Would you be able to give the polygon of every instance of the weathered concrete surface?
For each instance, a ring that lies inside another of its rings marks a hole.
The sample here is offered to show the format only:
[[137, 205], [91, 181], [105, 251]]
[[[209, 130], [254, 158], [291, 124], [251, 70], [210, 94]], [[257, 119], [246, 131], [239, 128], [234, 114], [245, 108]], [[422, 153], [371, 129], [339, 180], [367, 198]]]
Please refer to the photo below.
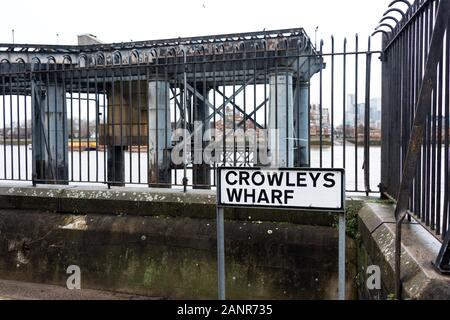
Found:
[[[214, 219], [195, 219], [178, 217], [158, 216], [154, 211], [152, 216], [116, 216], [108, 214], [93, 214], [77, 215], [25, 210], [0, 209], [0, 278], [31, 282], [64, 285], [67, 279], [66, 268], [70, 265], [78, 265], [82, 272], [81, 287], [157, 297], [196, 299], [216, 299], [216, 228]], [[225, 221], [226, 245], [227, 291], [229, 299], [335, 299], [337, 295], [337, 233], [335, 228], [255, 221]], [[354, 241], [348, 240], [348, 261], [347, 298], [355, 298], [354, 281], [356, 274]]]
[[[53, 186], [49, 185], [35, 187], [29, 186], [0, 186], [0, 208], [9, 209], [38, 210], [63, 213], [78, 214], [111, 214], [116, 215], [157, 216], [186, 217], [204, 219], [215, 219], [216, 202], [215, 191], [207, 190], [197, 190], [186, 193], [179, 189], [114, 188], [110, 189], [106, 187]], [[333, 215], [325, 213], [309, 212], [302, 213], [292, 210], [237, 209], [226, 208], [225, 213], [226, 219], [239, 220], [253, 220], [258, 221], [287, 222], [297, 224], [324, 226], [333, 226], [335, 220]]]
[[[395, 232], [394, 205], [389, 203], [379, 203], [367, 203], [359, 213], [359, 230], [361, 237], [361, 243], [358, 250], [358, 263], [360, 287], [360, 294], [363, 298], [374, 299], [384, 299], [392, 297], [395, 291], [395, 280], [394, 276]], [[403, 299], [450, 299], [450, 277], [439, 274], [432, 265], [437, 255], [441, 245], [438, 240], [434, 237], [419, 224], [414, 223], [405, 223], [402, 230], [402, 269]], [[378, 265], [381, 270], [382, 289], [369, 291], [366, 286], [367, 275], [365, 271], [369, 265]]]
[[87, 289], [79, 290], [69, 290], [65, 287], [52, 285], [40, 284], [14, 281], [4, 280], [0, 280], [0, 300], [161, 300], [158, 298], [152, 298], [144, 296], [140, 296], [111, 292]]

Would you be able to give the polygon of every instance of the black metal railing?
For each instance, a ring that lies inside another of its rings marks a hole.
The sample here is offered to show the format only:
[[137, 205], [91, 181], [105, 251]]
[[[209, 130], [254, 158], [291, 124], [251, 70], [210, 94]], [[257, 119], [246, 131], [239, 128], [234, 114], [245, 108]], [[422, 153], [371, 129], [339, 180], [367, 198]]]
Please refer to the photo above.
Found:
[[[450, 271], [449, 256], [446, 262], [442, 260], [443, 254], [448, 247], [448, 231], [450, 223], [450, 178], [449, 174], [450, 156], [449, 136], [450, 132], [449, 90], [450, 82], [450, 34], [448, 30], [450, 14], [450, 0], [418, 0], [411, 4], [407, 1], [393, 1], [383, 20], [401, 20], [392, 27], [386, 23], [382, 26], [389, 28], [389, 32], [378, 30], [383, 33], [383, 75], [382, 166], [381, 187], [383, 192], [397, 202], [396, 211], [397, 226], [396, 251], [397, 295], [401, 293], [400, 269], [401, 226], [404, 219], [413, 217], [444, 242], [437, 265], [442, 272]], [[393, 17], [394, 12], [401, 13], [401, 19]], [[399, 10], [400, 6], [406, 6], [408, 10]]]
[[[124, 45], [50, 46], [0, 45], [0, 180], [31, 181], [35, 184], [100, 183], [116, 186], [142, 184], [157, 187], [180, 186], [198, 188], [215, 187], [215, 168], [220, 165], [266, 165], [347, 168], [347, 191], [375, 193], [380, 179], [381, 107], [379, 83], [371, 78], [378, 78], [380, 62], [371, 56], [380, 52], [370, 50], [370, 43], [361, 45], [357, 37], [336, 47], [333, 37], [328, 44], [322, 42], [317, 50], [301, 28], [263, 32], [133, 43]], [[276, 130], [275, 137], [270, 137], [270, 130]], [[270, 160], [264, 162], [265, 152]]]

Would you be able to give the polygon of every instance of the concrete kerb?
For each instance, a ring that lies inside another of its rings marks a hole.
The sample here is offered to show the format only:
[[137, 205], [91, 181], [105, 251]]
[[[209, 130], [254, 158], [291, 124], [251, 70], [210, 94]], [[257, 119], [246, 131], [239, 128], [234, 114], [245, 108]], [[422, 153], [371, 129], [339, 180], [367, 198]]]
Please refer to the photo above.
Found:
[[[403, 294], [404, 299], [424, 300], [429, 299], [450, 299], [450, 277], [439, 274], [432, 266], [432, 262], [436, 257], [441, 243], [419, 224], [413, 221], [412, 223], [406, 223], [403, 227], [402, 260], [402, 272]], [[393, 293], [395, 289], [394, 272], [395, 232], [394, 205], [387, 203], [366, 203], [359, 213], [359, 227], [362, 243], [371, 258], [372, 262], [380, 267], [383, 289], [387, 293]]]

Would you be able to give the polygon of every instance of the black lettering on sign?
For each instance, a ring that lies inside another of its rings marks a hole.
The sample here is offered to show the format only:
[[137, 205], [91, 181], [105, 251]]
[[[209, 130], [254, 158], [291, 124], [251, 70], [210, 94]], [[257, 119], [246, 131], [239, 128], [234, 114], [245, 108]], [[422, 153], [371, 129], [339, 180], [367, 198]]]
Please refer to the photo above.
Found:
[[313, 182], [313, 187], [316, 188], [317, 186], [317, 182], [321, 175], [320, 171], [319, 173], [317, 173], [314, 177], [314, 173], [310, 172], [309, 174]]
[[253, 199], [251, 201], [253, 204], [255, 201], [256, 195], [256, 191], [253, 189], [244, 189], [245, 199], [246, 202], [249, 202], [249, 198]]
[[333, 173], [327, 173], [326, 175], [325, 173], [324, 179], [327, 183], [324, 184], [324, 187], [329, 188], [333, 188], [336, 184], [335, 178], [334, 180], [335, 174]]
[[[263, 185], [265, 181], [265, 177], [264, 176], [261, 172], [257, 171], [252, 176], [252, 183], [257, 186], [261, 186]], [[259, 176], [259, 178], [256, 177]]]
[[272, 174], [268, 174], [268, 181], [271, 186], [272, 186], [275, 184], [277, 186], [281, 186], [284, 174], [284, 172], [273, 172]]
[[304, 172], [299, 172], [297, 175], [297, 183], [298, 187], [307, 187], [307, 184], [302, 182], [306, 182], [306, 177], [305, 179], [306, 173]]
[[242, 189], [236, 190], [238, 189], [231, 189], [227, 188], [227, 193], [229, 201], [234, 202], [232, 201], [240, 202], [240, 201], [242, 194]]
[[240, 174], [240, 186], [243, 186], [244, 181], [247, 186], [249, 186], [250, 185], [248, 179], [249, 181], [250, 176], [250, 173], [246, 171], [241, 171]]
[[295, 198], [294, 197], [293, 194], [294, 196], [294, 191], [292, 190], [285, 190], [284, 198], [285, 200], [285, 204], [288, 204], [288, 200], [291, 199]]
[[263, 202], [269, 204], [269, 201], [267, 193], [265, 189], [262, 189], [258, 198], [258, 203], [262, 203]]
[[289, 187], [295, 187], [296, 185], [296, 184], [290, 181], [290, 178], [291, 176], [289, 172], [286, 173], [287, 177], [286, 179], [287, 181], [286, 185]]
[[236, 179], [233, 183], [230, 179], [230, 175], [234, 174], [237, 178], [237, 173], [234, 171], [229, 171], [225, 176], [227, 184], [231, 185], [235, 185], [237, 184], [237, 180]]
[[274, 204], [276, 199], [277, 200], [279, 204], [283, 204], [282, 198], [283, 194], [280, 190], [272, 190], [272, 201]]

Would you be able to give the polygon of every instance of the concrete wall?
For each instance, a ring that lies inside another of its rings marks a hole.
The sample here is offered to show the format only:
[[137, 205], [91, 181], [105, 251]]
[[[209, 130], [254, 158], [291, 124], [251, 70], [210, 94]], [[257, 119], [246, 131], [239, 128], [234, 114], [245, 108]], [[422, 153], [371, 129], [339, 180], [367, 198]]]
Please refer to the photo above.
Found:
[[[198, 191], [185, 194], [176, 190], [157, 190], [149, 193], [138, 189], [94, 190], [67, 187], [57, 189], [50, 186], [45, 188], [0, 188], [0, 256], [0, 278], [64, 285], [67, 278], [65, 271], [70, 264], [79, 265], [82, 271], [82, 288], [101, 289], [166, 298], [216, 299], [216, 253], [214, 197], [212, 192]], [[337, 295], [337, 233], [332, 216], [316, 213], [302, 214], [286, 211], [228, 210], [226, 214], [226, 258], [228, 299], [335, 299]], [[356, 252], [355, 243], [348, 238], [348, 298], [355, 298]]]
[[[367, 202], [359, 213], [358, 226], [359, 239], [357, 243], [358, 251], [358, 285], [360, 299], [395, 299], [395, 257], [395, 221], [394, 216], [395, 206], [389, 202], [378, 201], [376, 202]], [[444, 300], [450, 300], [450, 277], [439, 274], [431, 263], [436, 259], [441, 243], [428, 231], [421, 225], [413, 220], [405, 223], [402, 229], [402, 278], [402, 299], [427, 300], [435, 299]], [[366, 271], [368, 267], [373, 265], [378, 266], [381, 272], [381, 289], [368, 290], [366, 283], [368, 276]]]

